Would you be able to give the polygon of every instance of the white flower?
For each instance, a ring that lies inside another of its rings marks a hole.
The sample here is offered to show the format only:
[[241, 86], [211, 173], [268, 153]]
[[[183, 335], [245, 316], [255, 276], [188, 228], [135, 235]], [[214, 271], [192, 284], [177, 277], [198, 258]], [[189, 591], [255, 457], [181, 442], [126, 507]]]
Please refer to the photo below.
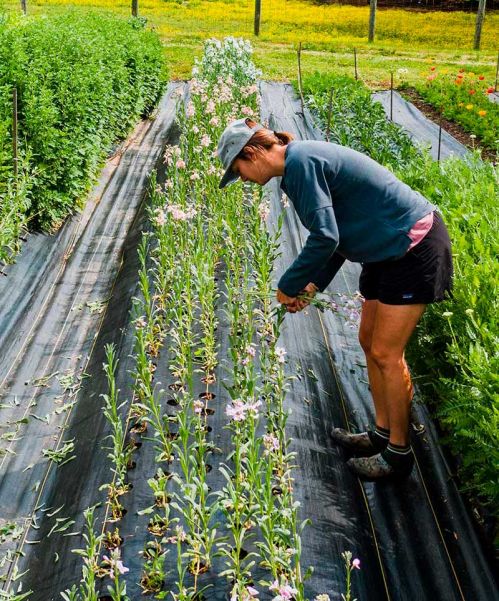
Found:
[[203, 135], [200, 142], [202, 146], [207, 147], [211, 144], [211, 140], [209, 136], [206, 134], [204, 135]]
[[276, 345], [275, 352], [276, 356], [279, 363], [284, 363], [285, 361], [285, 356], [287, 353], [285, 349], [281, 347], [277, 347]]
[[448, 318], [452, 316], [453, 314], [453, 312], [446, 311], [442, 313], [442, 317]]
[[261, 220], [266, 221], [270, 213], [270, 205], [268, 201], [263, 200], [260, 204], [258, 208], [258, 212]]

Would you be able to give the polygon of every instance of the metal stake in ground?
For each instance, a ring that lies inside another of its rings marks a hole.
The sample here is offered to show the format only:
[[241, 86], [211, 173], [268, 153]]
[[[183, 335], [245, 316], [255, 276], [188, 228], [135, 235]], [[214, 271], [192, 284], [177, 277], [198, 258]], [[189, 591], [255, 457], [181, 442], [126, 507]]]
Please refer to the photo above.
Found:
[[330, 126], [332, 109], [333, 93], [333, 87], [331, 87], [329, 96], [328, 111], [327, 122], [326, 135], [326, 139], [329, 143], [330, 139]]
[[440, 122], [439, 127], [438, 145], [437, 156], [437, 162], [441, 161], [440, 160], [441, 152], [441, 146], [442, 130], [442, 126]]
[[13, 108], [12, 131], [13, 162], [14, 182], [15, 187], [17, 190], [18, 180], [18, 127], [17, 94], [17, 89], [15, 86], [13, 89]]
[[21, 0], [21, 9], [24, 15], [26, 16], [27, 14], [27, 4], [26, 0]]
[[261, 0], [255, 0], [255, 4], [254, 25], [254, 35], [258, 37], [260, 29], [261, 9]]
[[304, 102], [302, 84], [301, 61], [301, 56], [302, 44], [303, 43], [299, 42], [299, 47], [297, 52], [298, 68], [298, 78], [299, 90], [301, 106], [302, 113], [305, 118], [304, 106]]
[[356, 48], [354, 48], [354, 67], [355, 77], [356, 81], [358, 79], [357, 62], [357, 55]]
[[132, 16], [134, 17], [138, 17], [138, 0], [132, 0]]
[[496, 74], [494, 90], [496, 93], [498, 90], [497, 86], [498, 86], [499, 67], [499, 51], [498, 53], [496, 70]]
[[393, 71], [391, 72], [390, 85], [390, 120], [393, 121]]

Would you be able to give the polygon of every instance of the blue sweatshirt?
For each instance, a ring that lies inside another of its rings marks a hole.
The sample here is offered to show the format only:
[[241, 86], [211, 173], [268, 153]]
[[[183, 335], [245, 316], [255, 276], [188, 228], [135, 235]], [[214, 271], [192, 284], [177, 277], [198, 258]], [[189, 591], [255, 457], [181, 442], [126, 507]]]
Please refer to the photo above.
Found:
[[286, 147], [284, 172], [280, 186], [292, 202], [301, 223], [311, 232], [300, 254], [279, 280], [277, 287], [286, 294], [294, 297], [310, 282], [315, 283], [321, 292], [325, 289], [346, 259], [356, 262], [366, 263], [401, 258], [406, 252], [411, 242], [408, 232], [419, 219], [436, 209], [426, 198], [402, 182], [390, 171], [364, 154], [344, 146], [323, 141], [291, 141]]

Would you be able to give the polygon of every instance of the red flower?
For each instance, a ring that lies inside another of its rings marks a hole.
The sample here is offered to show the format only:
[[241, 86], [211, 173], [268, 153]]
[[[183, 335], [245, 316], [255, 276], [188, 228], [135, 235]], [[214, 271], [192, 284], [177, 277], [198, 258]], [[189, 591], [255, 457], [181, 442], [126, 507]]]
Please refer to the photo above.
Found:
[[480, 80], [484, 80], [486, 78], [482, 75], [479, 75], [478, 79]]
[[476, 92], [476, 90], [472, 89], [470, 89], [469, 92], [470, 95], [474, 95]]
[[493, 88], [492, 86], [487, 88], [486, 93], [489, 94], [494, 93], [495, 91], [494, 86]]
[[431, 69], [431, 71], [435, 71], [436, 67], [434, 66], [432, 66]]
[[462, 79], [459, 79], [459, 78], [455, 80], [455, 84], [457, 85], [461, 85], [463, 83]]

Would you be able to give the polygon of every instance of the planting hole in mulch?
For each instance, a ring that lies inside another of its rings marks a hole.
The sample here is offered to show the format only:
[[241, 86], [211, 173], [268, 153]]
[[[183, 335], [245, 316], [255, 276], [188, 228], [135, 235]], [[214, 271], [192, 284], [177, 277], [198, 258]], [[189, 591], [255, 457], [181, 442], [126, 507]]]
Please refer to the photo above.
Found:
[[206, 464], [205, 467], [206, 468], [206, 472], [210, 472], [212, 470], [212, 466], [210, 464]]
[[170, 440], [174, 440], [178, 439], [179, 435], [178, 432], [170, 432], [167, 434], [167, 438]]
[[[240, 559], [244, 559], [248, 554], [248, 551], [243, 548], [241, 548], [239, 552], [239, 557]], [[234, 551], [236, 550], [233, 546], [232, 550]]]
[[279, 486], [275, 486], [273, 487], [272, 488], [272, 494], [277, 495], [283, 494], [282, 493], [283, 491], [281, 487]]
[[216, 398], [216, 394], [211, 392], [204, 392], [199, 394], [199, 398], [205, 400], [211, 400]]
[[130, 430], [130, 432], [132, 432], [138, 434], [144, 433], [147, 429], [147, 422], [145, 421], [139, 421], [134, 424]]
[[174, 406], [178, 406], [179, 405], [179, 401], [176, 399], [175, 398], [171, 398], [166, 401], [168, 405]]
[[205, 415], [212, 415], [215, 413], [215, 409], [209, 408], [202, 408], [201, 411], [201, 415], [207, 416]]
[[168, 386], [169, 389], [175, 391], [179, 391], [183, 389], [183, 388], [182, 384], [178, 383], [173, 383]]
[[106, 596], [101, 596], [97, 599], [100, 601], [113, 601], [112, 597], [108, 595], [104, 595]]
[[136, 461], [134, 460], [127, 462], [127, 470], [131, 470], [136, 468]]

